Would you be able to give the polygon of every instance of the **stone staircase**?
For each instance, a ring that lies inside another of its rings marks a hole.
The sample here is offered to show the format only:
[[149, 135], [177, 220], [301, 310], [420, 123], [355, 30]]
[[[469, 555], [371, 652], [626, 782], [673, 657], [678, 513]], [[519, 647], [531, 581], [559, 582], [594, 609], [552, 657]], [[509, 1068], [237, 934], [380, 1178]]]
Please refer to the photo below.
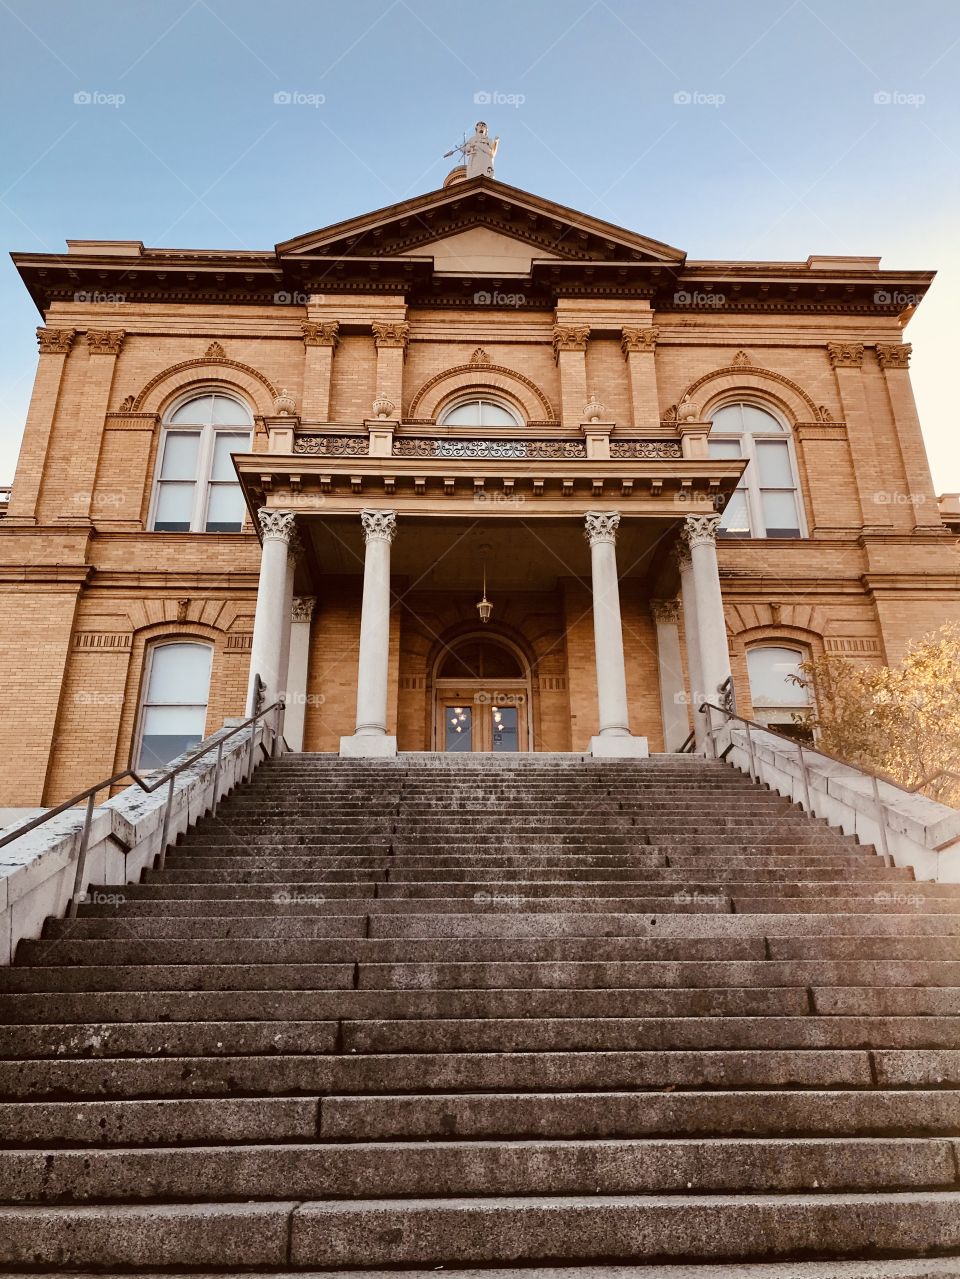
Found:
[[623, 763], [567, 756], [407, 757], [384, 763], [299, 755], [268, 763], [169, 855], [165, 870], [48, 928], [0, 978], [0, 1273], [271, 1275], [355, 1270], [541, 1272], [578, 1278], [905, 1279], [960, 1274], [960, 887], [920, 883], [721, 764], [673, 755]]

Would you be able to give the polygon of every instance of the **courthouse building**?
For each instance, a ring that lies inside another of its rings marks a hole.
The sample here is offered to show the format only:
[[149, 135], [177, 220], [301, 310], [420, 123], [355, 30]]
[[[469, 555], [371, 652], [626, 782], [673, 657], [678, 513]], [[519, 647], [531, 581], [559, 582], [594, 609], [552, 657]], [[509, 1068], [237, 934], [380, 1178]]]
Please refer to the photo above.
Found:
[[0, 765], [0, 804], [50, 804], [131, 763], [152, 768], [251, 707], [257, 675], [267, 702], [287, 693], [286, 737], [293, 750], [389, 755], [394, 751], [531, 751], [634, 755], [678, 748], [702, 727], [694, 710], [704, 696], [772, 724], [790, 724], [802, 692], [787, 677], [804, 658], [826, 652], [895, 663], [910, 641], [960, 613], [955, 534], [940, 521], [912, 393], [903, 328], [931, 281], [930, 272], [885, 272], [876, 257], [808, 256], [805, 261], [709, 261], [508, 185], [491, 175], [490, 166], [457, 168], [440, 190], [253, 252], [153, 249], [134, 241], [68, 241], [67, 253], [15, 254], [15, 263], [42, 316], [36, 381], [8, 512], [0, 527], [3, 584], [2, 689], [17, 728]]

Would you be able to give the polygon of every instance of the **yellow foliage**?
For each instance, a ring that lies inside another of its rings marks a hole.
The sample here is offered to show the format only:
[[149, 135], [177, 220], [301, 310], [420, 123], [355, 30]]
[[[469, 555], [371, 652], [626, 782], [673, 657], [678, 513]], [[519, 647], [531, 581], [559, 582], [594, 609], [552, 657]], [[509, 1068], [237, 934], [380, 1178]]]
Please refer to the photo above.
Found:
[[949, 773], [960, 774], [960, 624], [949, 623], [912, 644], [897, 667], [863, 665], [832, 653], [803, 663], [800, 681], [812, 689], [815, 704], [808, 721], [823, 749], [871, 770], [886, 773], [910, 788], [924, 782], [923, 792], [943, 802], [960, 806], [960, 778]]

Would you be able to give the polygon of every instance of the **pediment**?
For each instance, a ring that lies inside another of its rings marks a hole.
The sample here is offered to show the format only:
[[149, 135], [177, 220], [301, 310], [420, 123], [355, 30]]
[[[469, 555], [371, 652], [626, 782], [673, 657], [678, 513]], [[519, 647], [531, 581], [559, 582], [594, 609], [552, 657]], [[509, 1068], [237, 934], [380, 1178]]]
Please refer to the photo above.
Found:
[[346, 258], [404, 257], [433, 258], [435, 271], [443, 273], [528, 274], [533, 259], [556, 259], [572, 262], [644, 262], [678, 266], [686, 257], [681, 250], [482, 176], [292, 239], [276, 246], [280, 257], [312, 256]]

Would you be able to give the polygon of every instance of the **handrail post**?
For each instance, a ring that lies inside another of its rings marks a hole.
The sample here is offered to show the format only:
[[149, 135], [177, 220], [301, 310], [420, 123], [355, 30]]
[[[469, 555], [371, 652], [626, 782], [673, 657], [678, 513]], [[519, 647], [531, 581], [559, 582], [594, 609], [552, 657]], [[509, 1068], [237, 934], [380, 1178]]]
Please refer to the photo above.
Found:
[[255, 740], [257, 724], [259, 717], [259, 711], [253, 718], [250, 727], [250, 739], [248, 749], [248, 755], [247, 774], [245, 779], [248, 783], [253, 776], [254, 766]]
[[164, 869], [171, 820], [175, 778], [177, 774], [171, 774], [169, 781], [163, 819], [159, 855], [158, 870]]
[[715, 732], [713, 724], [712, 713], [713, 709], [711, 703], [705, 703], [707, 724], [706, 727], [708, 740], [710, 745], [711, 755], [714, 760], [718, 760], [718, 755], [715, 737]]
[[808, 772], [807, 766], [802, 744], [798, 742], [797, 745], [800, 770], [803, 787], [804, 801], [804, 805], [807, 812], [813, 815], [813, 811], [811, 802]]
[[68, 909], [68, 917], [72, 919], [76, 918], [83, 879], [89, 843], [95, 799], [95, 792], [88, 796], [83, 825], [72, 894]]
[[758, 781], [754, 745], [752, 739], [749, 722], [744, 721], [744, 725], [746, 737], [749, 760], [750, 777], [753, 782]]
[[210, 812], [212, 816], [216, 816], [219, 799], [219, 789], [222, 767], [223, 740], [222, 738], [218, 744], [214, 777], [212, 801]]
[[276, 758], [279, 753], [279, 741], [281, 729], [281, 723], [282, 703], [278, 701], [274, 709], [273, 740], [271, 744], [271, 757]]
[[880, 799], [878, 779], [871, 774], [873, 796], [876, 810], [878, 826], [880, 849], [881, 854], [889, 864], [890, 859], [889, 846], [884, 813], [884, 807]]

